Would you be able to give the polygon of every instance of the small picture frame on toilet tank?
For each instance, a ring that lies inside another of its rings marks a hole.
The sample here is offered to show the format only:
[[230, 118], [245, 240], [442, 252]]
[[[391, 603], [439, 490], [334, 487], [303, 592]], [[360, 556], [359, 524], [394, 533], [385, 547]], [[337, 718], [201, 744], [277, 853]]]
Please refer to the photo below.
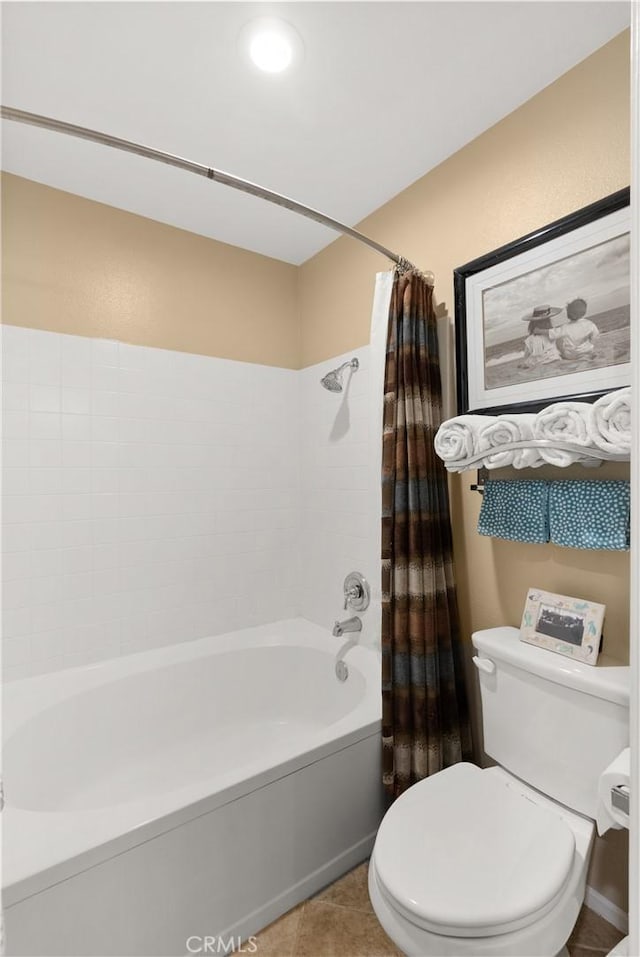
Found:
[[521, 640], [591, 665], [596, 665], [601, 645], [602, 628], [606, 606], [585, 600], [550, 593], [533, 587], [528, 593], [521, 624], [520, 635]]

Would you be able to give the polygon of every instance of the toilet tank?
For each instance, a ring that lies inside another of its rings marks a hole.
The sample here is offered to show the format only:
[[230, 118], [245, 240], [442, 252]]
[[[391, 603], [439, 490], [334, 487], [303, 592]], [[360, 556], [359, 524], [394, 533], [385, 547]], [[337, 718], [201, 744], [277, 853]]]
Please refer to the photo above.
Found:
[[476, 654], [474, 658], [480, 681], [485, 751], [501, 766], [546, 795], [591, 818], [596, 818], [599, 775], [629, 742], [630, 667], [603, 656], [592, 666], [520, 641], [518, 628], [500, 627], [474, 633], [472, 639]]

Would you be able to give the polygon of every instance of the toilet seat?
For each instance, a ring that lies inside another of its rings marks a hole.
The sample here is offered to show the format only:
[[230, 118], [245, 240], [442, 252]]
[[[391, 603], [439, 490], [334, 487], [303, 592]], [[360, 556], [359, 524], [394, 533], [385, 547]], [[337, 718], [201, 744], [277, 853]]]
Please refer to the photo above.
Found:
[[505, 785], [500, 778], [463, 762], [445, 770], [413, 786], [398, 799], [385, 816], [378, 833], [372, 859], [380, 890], [390, 906], [410, 922], [432, 933], [444, 936], [481, 938], [503, 934], [523, 928], [543, 917], [556, 903], [571, 877], [575, 854], [575, 834], [561, 817]]

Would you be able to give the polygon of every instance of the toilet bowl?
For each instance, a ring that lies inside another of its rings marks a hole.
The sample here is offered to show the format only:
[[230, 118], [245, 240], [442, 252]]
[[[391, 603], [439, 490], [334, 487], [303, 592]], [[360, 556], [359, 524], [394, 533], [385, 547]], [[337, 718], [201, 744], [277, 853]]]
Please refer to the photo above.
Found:
[[469, 764], [458, 764], [410, 788], [389, 810], [379, 830], [369, 868], [369, 894], [376, 913], [388, 936], [410, 957], [468, 957], [479, 955], [513, 957], [557, 955], [567, 941], [582, 905], [594, 829], [593, 822], [553, 802], [499, 768], [483, 770]]
[[597, 668], [522, 642], [516, 628], [494, 628], [472, 635], [480, 684], [485, 752], [499, 765], [485, 770], [468, 763], [455, 764], [408, 788], [389, 809], [379, 828], [369, 867], [369, 892], [374, 911], [387, 934], [408, 957], [554, 957], [567, 954], [565, 947], [583, 903], [598, 802], [598, 777], [628, 742], [629, 668], [601, 656]]

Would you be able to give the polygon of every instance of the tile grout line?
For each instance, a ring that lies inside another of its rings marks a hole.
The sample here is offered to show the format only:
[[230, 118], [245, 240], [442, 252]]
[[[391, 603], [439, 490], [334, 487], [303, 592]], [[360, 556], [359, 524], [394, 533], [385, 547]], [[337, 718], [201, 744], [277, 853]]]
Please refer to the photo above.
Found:
[[293, 949], [291, 953], [291, 957], [296, 957], [298, 949], [298, 945], [307, 905], [316, 903], [350, 911], [359, 914], [371, 915], [370, 911], [347, 905], [338, 904], [333, 902], [327, 901], [315, 897], [305, 900], [301, 905], [301, 912], [293, 938]]
[[307, 898], [302, 904], [301, 912], [297, 923], [295, 932], [293, 936], [293, 946], [291, 952], [291, 957], [296, 957], [298, 949], [298, 942], [301, 928], [304, 917], [306, 906], [309, 901]]
[[[375, 912], [372, 910], [363, 908], [348, 904], [342, 904], [338, 902], [319, 899], [314, 902], [316, 903], [348, 910], [361, 914], [365, 914], [371, 916], [375, 916]], [[311, 900], [304, 903], [315, 903]]]

